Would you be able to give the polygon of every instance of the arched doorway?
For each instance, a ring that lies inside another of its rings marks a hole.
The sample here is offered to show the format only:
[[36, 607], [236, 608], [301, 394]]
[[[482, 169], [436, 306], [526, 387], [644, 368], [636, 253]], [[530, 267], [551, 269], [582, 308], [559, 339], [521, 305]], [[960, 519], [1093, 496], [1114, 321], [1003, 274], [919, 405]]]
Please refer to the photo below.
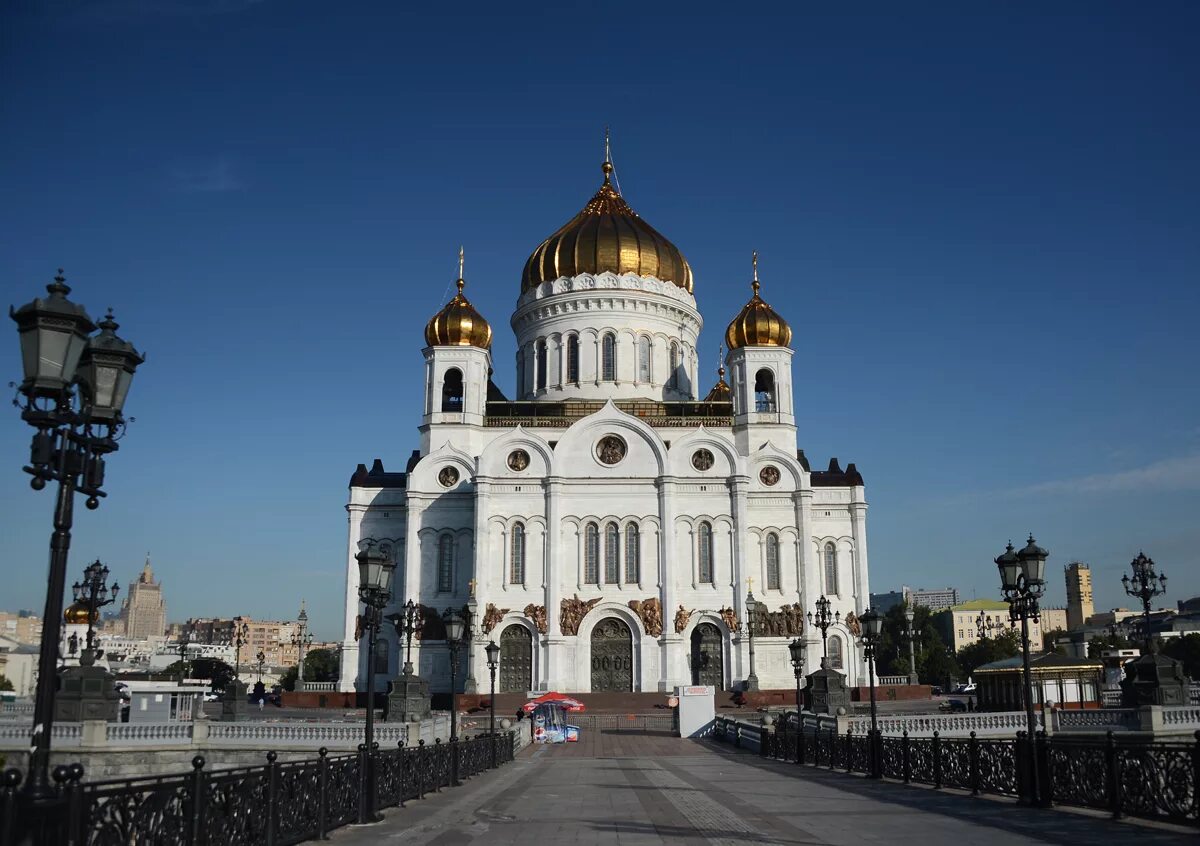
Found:
[[722, 691], [724, 684], [722, 637], [718, 628], [710, 623], [704, 622], [697, 625], [691, 634], [691, 663], [693, 684], [712, 686]]
[[532, 637], [528, 629], [521, 625], [514, 623], [503, 630], [500, 641], [499, 692], [527, 692], [532, 690]]
[[592, 692], [611, 691], [633, 691], [632, 633], [628, 625], [613, 616], [598, 622], [591, 634], [591, 688]]

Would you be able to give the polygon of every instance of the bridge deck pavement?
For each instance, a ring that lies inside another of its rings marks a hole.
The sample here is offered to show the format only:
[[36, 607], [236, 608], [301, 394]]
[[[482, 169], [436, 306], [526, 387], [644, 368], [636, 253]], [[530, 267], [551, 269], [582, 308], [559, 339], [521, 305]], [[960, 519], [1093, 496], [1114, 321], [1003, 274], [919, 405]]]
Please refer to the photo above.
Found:
[[502, 770], [473, 779], [462, 786], [388, 812], [382, 824], [341, 829], [330, 836], [336, 846], [397, 843], [437, 846], [555, 846], [561, 844], [728, 846], [751, 844], [787, 846], [918, 843], [922, 846], [989, 844], [1073, 844], [1138, 842], [1140, 846], [1197, 842], [1194, 829], [1114, 821], [1102, 816], [1055, 810], [1029, 810], [1008, 802], [867, 779], [771, 761], [715, 744], [661, 736], [594, 732], [590, 743], [529, 748]]

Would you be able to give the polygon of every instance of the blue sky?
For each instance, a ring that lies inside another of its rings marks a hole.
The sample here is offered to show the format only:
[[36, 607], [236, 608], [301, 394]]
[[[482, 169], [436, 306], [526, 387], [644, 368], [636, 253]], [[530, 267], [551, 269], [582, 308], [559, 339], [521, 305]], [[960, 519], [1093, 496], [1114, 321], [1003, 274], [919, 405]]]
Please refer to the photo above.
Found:
[[[682, 248], [695, 272], [707, 367], [715, 369], [720, 332], [748, 296], [750, 250], [758, 249], [765, 295], [795, 326], [798, 441], [815, 463], [856, 461], [867, 479], [872, 587], [957, 585], [968, 596], [996, 594], [993, 555], [1030, 530], [1052, 552], [1050, 603], [1064, 601], [1060, 566], [1077, 557], [1093, 564], [1098, 608], [1124, 604], [1118, 577], [1141, 547], [1171, 576], [1169, 602], [1200, 593], [1200, 409], [1195, 322], [1200, 310], [1200, 60], [1193, 42], [1200, 15], [1196, 3], [796, 4], [709, 13], [697, 4], [406, 9], [418, 4], [216, 0], [23, 1], [7, 4], [1, 29], [0, 286], [17, 306], [38, 294], [59, 265], [94, 316], [113, 306], [124, 335], [148, 353], [127, 407], [137, 420], [109, 466], [109, 497], [98, 512], [78, 510], [71, 573], [98, 555], [127, 580], [150, 550], [173, 617], [240, 613], [289, 618], [305, 597], [320, 636], [339, 630], [347, 480], [356, 463], [378, 457], [398, 469], [417, 442], [421, 327], [451, 292], [459, 243], [466, 245], [468, 294], [496, 329], [497, 381], [511, 391], [513, 339], [507, 326], [528, 252], [583, 205], [599, 183], [603, 125], [611, 124], [617, 176], [631, 205]], [[21, 471], [29, 434], [14, 410], [0, 417], [1, 608], [42, 608], [52, 494], [31, 492]], [[19, 377], [16, 336], [0, 347], [0, 373]]]

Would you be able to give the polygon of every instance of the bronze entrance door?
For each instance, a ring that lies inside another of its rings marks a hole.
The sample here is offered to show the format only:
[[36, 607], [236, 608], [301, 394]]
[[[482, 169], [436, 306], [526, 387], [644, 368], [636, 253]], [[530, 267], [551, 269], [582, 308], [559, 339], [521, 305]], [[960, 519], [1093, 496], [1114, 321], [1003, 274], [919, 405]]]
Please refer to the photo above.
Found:
[[591, 632], [591, 692], [612, 691], [633, 691], [632, 634], [628, 626], [617, 618], [605, 618]]
[[528, 629], [521, 625], [513, 624], [504, 629], [500, 638], [499, 692], [527, 692], [533, 689], [532, 680], [532, 638]]
[[695, 627], [691, 636], [691, 655], [692, 683], [696, 685], [705, 685], [712, 686], [719, 691], [723, 689], [724, 681], [722, 653], [722, 639], [719, 629], [710, 623], [701, 623]]

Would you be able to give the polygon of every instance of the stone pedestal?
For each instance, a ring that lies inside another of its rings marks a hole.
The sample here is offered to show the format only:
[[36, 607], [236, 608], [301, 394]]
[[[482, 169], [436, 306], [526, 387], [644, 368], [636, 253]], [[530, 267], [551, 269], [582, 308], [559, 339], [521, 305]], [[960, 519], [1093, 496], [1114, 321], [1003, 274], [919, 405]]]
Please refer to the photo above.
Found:
[[805, 691], [806, 709], [816, 714], [829, 714], [848, 713], [850, 709], [850, 693], [843, 674], [835, 670], [823, 667], [807, 676], [808, 684]]
[[401, 675], [390, 683], [384, 718], [385, 722], [418, 722], [431, 717], [429, 682], [410, 672]]
[[67, 668], [59, 673], [59, 690], [55, 699], [54, 718], [56, 722], [81, 722], [89, 720], [115, 721], [119, 720], [120, 695], [115, 688], [116, 678], [102, 667], [93, 665]]
[[246, 684], [238, 680], [232, 680], [227, 684], [221, 700], [221, 708], [220, 721], [236, 721], [245, 719], [248, 708], [248, 689]]
[[1164, 655], [1155, 653], [1141, 656], [1125, 665], [1125, 677], [1120, 683], [1123, 708], [1133, 708], [1152, 705], [1188, 705], [1190, 701], [1189, 694], [1190, 680], [1184, 675], [1182, 663]]

